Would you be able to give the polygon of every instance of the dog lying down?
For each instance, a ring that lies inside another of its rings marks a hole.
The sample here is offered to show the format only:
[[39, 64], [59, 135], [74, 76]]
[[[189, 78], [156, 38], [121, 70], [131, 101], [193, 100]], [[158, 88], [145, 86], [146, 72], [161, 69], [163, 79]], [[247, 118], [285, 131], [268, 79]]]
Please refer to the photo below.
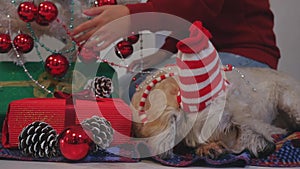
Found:
[[[277, 71], [266, 68], [239, 68], [237, 73], [235, 70], [226, 72], [226, 78], [230, 83], [225, 92], [221, 94], [213, 100], [209, 106], [197, 113], [187, 113], [182, 110], [177, 100], [179, 89], [178, 80], [177, 76], [169, 77], [156, 84], [151, 90], [145, 102], [144, 108], [149, 122], [142, 123], [139, 113], [140, 102], [143, 97], [144, 90], [147, 86], [147, 81], [151, 80], [154, 76], [150, 76], [139, 86], [143, 86], [134, 95], [132, 99], [132, 107], [134, 114], [134, 132], [137, 137], [145, 138], [151, 147], [155, 155], [159, 154], [162, 157], [168, 157], [177, 143], [182, 142], [187, 146], [194, 148], [199, 156], [208, 156], [212, 158], [216, 158], [223, 153], [239, 153], [245, 150], [249, 150], [254, 156], [258, 157], [266, 155], [275, 149], [272, 137], [273, 134], [282, 134], [299, 129], [300, 123], [300, 84], [290, 77]], [[171, 71], [175, 72], [177, 68], [173, 67], [157, 72], [156, 77]]]
[[227, 65], [223, 67], [220, 62], [217, 52], [209, 41], [201, 24], [196, 23], [190, 29], [191, 33], [189, 38], [184, 39], [177, 44], [178, 51], [176, 65], [166, 67], [147, 77], [137, 88], [131, 100], [131, 107], [133, 111], [133, 131], [136, 137], [145, 139], [151, 147], [153, 155], [159, 155], [164, 158], [172, 155], [173, 148], [179, 143], [184, 143], [185, 146], [193, 148], [199, 156], [207, 156], [215, 158], [224, 153], [240, 153], [245, 150], [250, 151], [257, 158], [268, 154], [274, 150], [275, 146], [272, 135], [277, 134], [285, 134], [300, 128], [300, 84], [292, 78], [278, 71], [267, 68], [237, 68]]

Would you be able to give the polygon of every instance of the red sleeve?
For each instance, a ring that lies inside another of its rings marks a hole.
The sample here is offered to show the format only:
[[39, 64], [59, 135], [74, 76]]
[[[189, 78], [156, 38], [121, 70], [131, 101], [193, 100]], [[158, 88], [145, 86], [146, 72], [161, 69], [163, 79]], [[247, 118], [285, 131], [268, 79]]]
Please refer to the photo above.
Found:
[[224, 1], [225, 0], [149, 0], [149, 1], [145, 3], [131, 4], [126, 5], [129, 9], [131, 14], [145, 12], [159, 12], [166, 13], [178, 16], [191, 22], [193, 22], [197, 20], [204, 22], [213, 18], [219, 14], [222, 9]]
[[178, 40], [169, 36], [169, 38], [168, 36], [165, 40], [165, 42], [160, 49], [162, 49], [168, 51], [172, 53], [177, 53], [178, 50], [177, 49], [176, 45], [178, 41]]
[[[129, 8], [130, 14], [133, 14], [147, 12], [157, 12], [171, 14], [184, 19], [191, 23], [196, 21], [200, 21], [204, 23], [210, 20], [219, 15], [222, 9], [225, 0], [149, 0], [146, 3], [130, 4], [125, 5]], [[156, 27], [152, 25], [159, 25], [163, 28], [168, 26], [168, 21], [166, 24], [166, 20], [158, 17], [147, 17], [147, 22], [143, 22], [144, 28], [156, 31]], [[176, 36], [176, 38], [168, 37], [165, 42], [161, 49], [163, 49], [175, 53], [177, 52], [176, 44], [178, 41], [178, 37], [182, 38], [182, 36]], [[179, 32], [184, 30], [188, 32], [188, 27], [182, 26], [174, 28], [170, 28], [170, 30], [175, 31], [179, 31]], [[171, 21], [169, 21], [170, 25], [176, 25], [171, 23]], [[183, 30], [179, 30], [180, 27]], [[143, 23], [141, 21], [138, 22]]]

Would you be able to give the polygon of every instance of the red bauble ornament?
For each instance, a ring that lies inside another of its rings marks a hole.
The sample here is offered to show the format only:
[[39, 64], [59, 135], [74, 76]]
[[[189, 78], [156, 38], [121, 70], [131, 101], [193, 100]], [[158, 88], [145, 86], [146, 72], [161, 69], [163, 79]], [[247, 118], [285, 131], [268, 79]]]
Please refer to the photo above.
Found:
[[58, 10], [55, 4], [51, 2], [47, 1], [43, 1], [45, 2], [41, 2], [38, 7], [38, 15], [36, 21], [39, 25], [47, 26], [48, 25], [57, 18], [58, 14]]
[[37, 6], [32, 2], [23, 2], [19, 5], [18, 10], [18, 14], [20, 18], [21, 19], [25, 22], [31, 22], [35, 20], [37, 15]]
[[97, 52], [91, 49], [87, 48], [83, 48], [85, 47], [81, 48], [80, 53], [78, 56], [81, 61], [86, 64], [94, 63], [100, 58], [99, 53], [100, 52]]
[[49, 56], [48, 57], [45, 62], [45, 70], [54, 77], [61, 77], [65, 75], [68, 70], [69, 66], [69, 62], [66, 57], [60, 54], [53, 54]]
[[95, 6], [112, 5], [113, 5], [117, 4], [116, 0], [95, 0], [94, 2]]
[[130, 41], [123, 40], [119, 42], [118, 42], [116, 46], [115, 47], [115, 51], [116, 55], [120, 58], [126, 58], [130, 56], [133, 52], [133, 48], [132, 43], [128, 42]]
[[18, 51], [23, 53], [27, 53], [31, 51], [33, 49], [34, 45], [34, 41], [32, 37], [26, 34], [21, 33], [19, 34], [14, 38], [13, 43], [17, 50]]
[[92, 143], [93, 143], [88, 132], [81, 127], [81, 125], [76, 125], [70, 127], [66, 129], [60, 134], [59, 139], [59, 148], [61, 153], [66, 159], [74, 161], [80, 160], [84, 158], [89, 152], [91, 148]]
[[138, 42], [139, 38], [139, 34], [135, 34], [133, 32], [131, 36], [127, 37], [127, 41], [128, 41], [133, 44], [136, 44], [134, 43]]
[[12, 47], [12, 43], [10, 37], [10, 35], [8, 34], [0, 34], [0, 53], [6, 53], [10, 51]]

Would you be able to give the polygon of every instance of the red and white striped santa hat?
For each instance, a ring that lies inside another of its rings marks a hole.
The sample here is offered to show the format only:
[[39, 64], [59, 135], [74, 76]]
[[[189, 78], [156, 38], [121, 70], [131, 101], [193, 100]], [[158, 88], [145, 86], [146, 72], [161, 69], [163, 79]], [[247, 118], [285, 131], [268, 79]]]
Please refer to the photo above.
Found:
[[176, 63], [179, 69], [179, 78], [180, 96], [182, 109], [186, 112], [198, 112], [204, 109], [212, 100], [214, 98], [220, 94], [220, 92], [225, 90], [226, 86], [223, 76], [221, 68], [221, 62], [218, 55], [217, 51], [209, 40], [212, 37], [208, 30], [203, 27], [201, 22], [197, 21], [190, 27], [190, 37], [182, 40], [177, 43], [178, 52], [177, 57]]

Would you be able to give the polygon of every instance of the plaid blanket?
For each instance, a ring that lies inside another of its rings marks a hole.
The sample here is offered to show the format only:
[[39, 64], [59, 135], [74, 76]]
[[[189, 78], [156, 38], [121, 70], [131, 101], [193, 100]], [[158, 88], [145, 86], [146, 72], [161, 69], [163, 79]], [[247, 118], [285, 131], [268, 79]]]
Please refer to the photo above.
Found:
[[267, 157], [266, 158], [258, 159], [252, 159], [250, 165], [258, 166], [277, 167], [300, 167], [300, 132], [295, 132], [285, 137], [280, 135], [278, 135], [274, 136], [274, 137], [276, 144], [276, 151]]
[[[278, 135], [274, 136], [275, 141], [276, 145], [276, 151], [267, 157], [259, 159], [251, 158], [249, 152], [244, 152], [238, 155], [232, 154], [224, 154], [218, 159], [201, 158], [195, 155], [192, 150], [188, 153], [182, 154], [173, 154], [171, 158], [166, 159], [162, 159], [156, 156], [150, 158], [154, 161], [160, 163], [163, 165], [178, 167], [193, 166], [223, 167], [243, 167], [251, 165], [253, 166], [276, 167], [300, 167], [300, 132], [296, 132], [286, 136]], [[83, 159], [76, 162], [140, 162], [139, 154], [140, 155], [138, 150], [142, 143], [137, 143], [135, 142], [121, 145], [92, 153]], [[69, 162], [62, 157], [50, 158], [37, 158], [27, 157], [23, 156], [19, 150], [15, 149], [5, 149], [0, 143], [0, 159], [12, 159], [16, 160], [37, 161], [67, 162]], [[147, 148], [145, 145], [143, 148]]]
[[[126, 144], [124, 144], [114, 147], [110, 147], [104, 150], [101, 150], [94, 152], [89, 153], [84, 159], [75, 162], [83, 162], [81, 163], [88, 162], [136, 162], [140, 161], [139, 154], [136, 147], [138, 143], [134, 142]], [[4, 148], [1, 142], [1, 132], [0, 135], [0, 159], [22, 160], [23, 161], [35, 161], [56, 162], [70, 162], [62, 156], [55, 157], [49, 158], [36, 158], [25, 156], [22, 154], [20, 150], [16, 149], [8, 149]]]
[[242, 153], [237, 155], [233, 154], [226, 154], [217, 159], [201, 158], [197, 157], [192, 151], [184, 155], [178, 155], [174, 154], [171, 158], [167, 159], [161, 159], [158, 157], [153, 157], [155, 161], [156, 161], [164, 165], [181, 167], [193, 165], [201, 166], [218, 167], [243, 167], [251, 165], [253, 166], [276, 167], [300, 167], [300, 132], [295, 132], [287, 136], [279, 135], [275, 135], [274, 138], [276, 145], [276, 150], [272, 154], [267, 157], [258, 159], [259, 158], [251, 158], [250, 154], [246, 151]]

